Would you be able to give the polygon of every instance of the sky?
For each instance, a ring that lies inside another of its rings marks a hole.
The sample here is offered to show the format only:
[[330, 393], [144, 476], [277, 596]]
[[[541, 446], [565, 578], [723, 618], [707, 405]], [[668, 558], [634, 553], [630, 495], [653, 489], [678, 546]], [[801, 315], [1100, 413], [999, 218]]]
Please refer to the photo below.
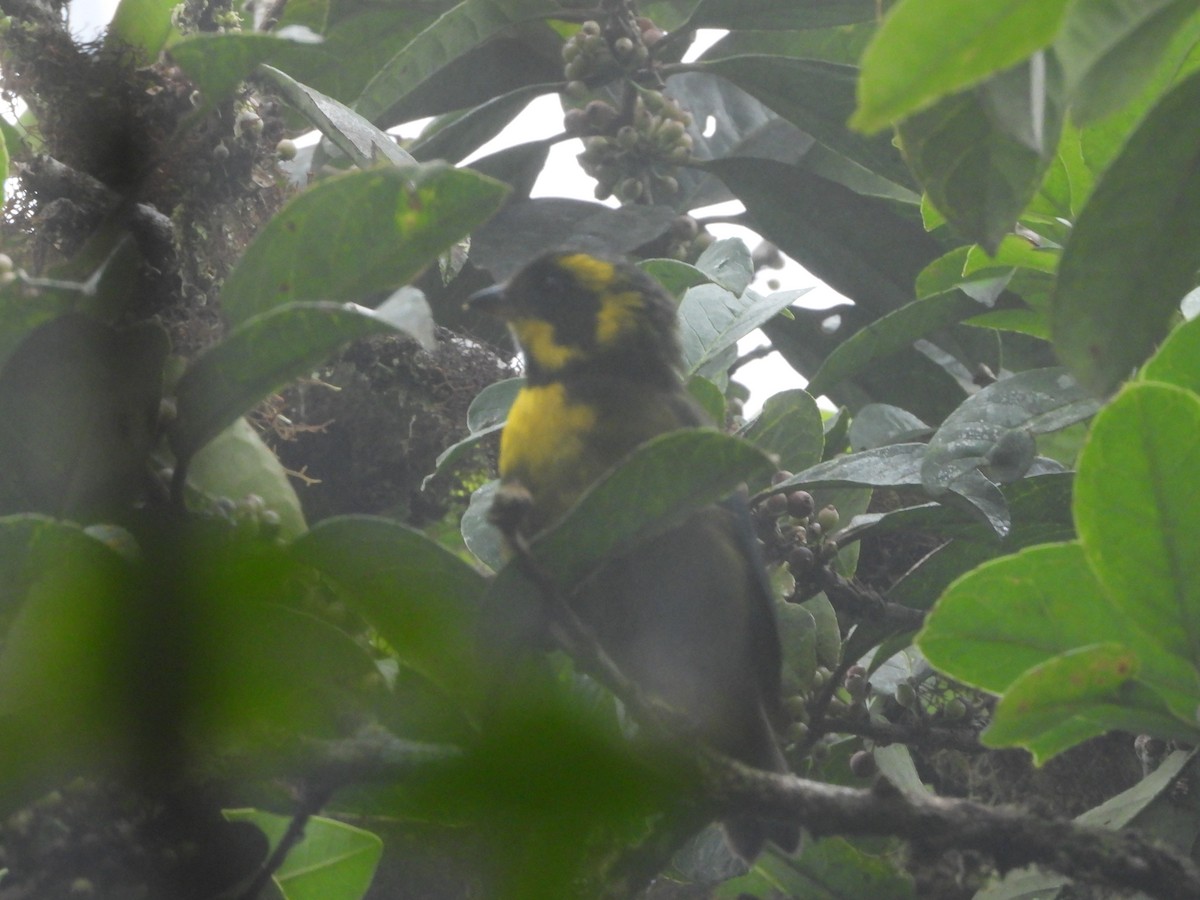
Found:
[[[578, 166], [575, 157], [582, 149], [582, 144], [576, 140], [556, 143], [551, 149], [548, 162], [531, 195], [535, 197], [551, 196], [593, 200], [593, 183]], [[555, 95], [536, 98], [503, 132], [466, 160], [492, 153], [511, 145], [557, 134], [562, 131], [562, 109]], [[751, 396], [744, 409], [747, 416], [756, 414], [765, 399], [780, 390], [803, 386], [806, 382], [776, 352], [739, 368], [736, 379], [750, 388]], [[813, 289], [803, 297], [801, 305], [812, 308], [825, 308], [845, 300], [791, 259], [786, 259], [783, 269], [764, 271], [752, 287], [762, 293], [772, 292], [767, 280], [778, 280], [780, 290]], [[70, 28], [78, 39], [92, 40], [101, 36], [117, 5], [117, 0], [74, 0], [69, 5]], [[718, 238], [740, 237], [753, 249], [761, 239], [748, 229], [733, 225], [715, 224], [708, 229]], [[742, 211], [741, 203], [735, 201], [692, 211], [698, 219], [711, 215], [731, 215]], [[696, 56], [718, 39], [724, 32], [700, 31], [687, 58]], [[739, 342], [739, 351], [743, 354], [768, 342], [761, 332], [755, 332]], [[424, 123], [410, 123], [399, 130], [406, 137], [415, 136]], [[618, 202], [610, 197], [609, 204], [615, 206]]]

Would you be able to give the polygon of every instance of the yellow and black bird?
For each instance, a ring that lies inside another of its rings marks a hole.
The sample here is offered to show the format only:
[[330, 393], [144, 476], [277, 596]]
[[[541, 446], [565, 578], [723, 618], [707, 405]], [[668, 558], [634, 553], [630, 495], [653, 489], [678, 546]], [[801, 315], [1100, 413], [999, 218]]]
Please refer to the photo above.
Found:
[[[659, 284], [636, 267], [569, 250], [542, 255], [507, 282], [473, 295], [472, 307], [505, 318], [524, 353], [526, 383], [515, 400], [501, 438], [499, 466], [503, 485], [526, 488], [532, 500], [520, 530], [531, 536], [560, 518], [588, 486], [649, 438], [678, 428], [712, 425], [681, 384], [675, 303]], [[712, 745], [744, 763], [776, 772], [787, 771], [771, 724], [779, 714], [781, 667], [779, 637], [765, 574], [744, 507], [732, 502], [703, 509], [678, 527], [652, 539], [604, 567], [570, 598], [572, 606], [627, 677], [689, 717]], [[795, 824], [746, 818], [724, 823], [732, 845], [744, 857], [753, 858], [768, 838], [790, 852], [799, 840]]]

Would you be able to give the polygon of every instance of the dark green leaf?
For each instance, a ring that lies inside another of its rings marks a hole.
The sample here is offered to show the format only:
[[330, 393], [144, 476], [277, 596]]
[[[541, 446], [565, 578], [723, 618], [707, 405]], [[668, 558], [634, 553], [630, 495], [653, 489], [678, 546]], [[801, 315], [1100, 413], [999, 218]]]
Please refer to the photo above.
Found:
[[[926, 107], [941, 98], [977, 84], [993, 74], [1016, 64], [1053, 41], [1068, 0], [983, 0], [964, 6], [956, 0], [909, 0], [892, 8], [863, 57], [858, 109], [851, 121], [852, 127], [871, 133]], [[918, 58], [913, 56], [914, 47], [922, 48]]]
[[362, 300], [371, 292], [393, 289], [413, 278], [439, 254], [484, 220], [499, 206], [506, 191], [501, 184], [477, 174], [436, 163], [414, 167], [378, 169], [329, 178], [292, 200], [267, 224], [226, 281], [222, 293], [222, 310], [236, 324], [280, 304], [297, 300]]
[[553, 0], [467, 0], [436, 20], [382, 67], [366, 86], [353, 105], [359, 114], [372, 121], [377, 121], [425, 82], [463, 55], [515, 24], [533, 20], [557, 11], [559, 5]]
[[742, 56], [702, 62], [703, 71], [726, 78], [808, 134], [866, 169], [901, 185], [910, 184], [910, 177], [889, 135], [867, 138], [848, 130], [845, 123], [854, 109], [858, 69], [838, 64], [779, 56]]
[[1196, 12], [1195, 4], [1187, 0], [1100, 0], [1096, 2], [1070, 4], [1053, 48], [1063, 67], [1070, 98], [1072, 118], [1078, 125], [1087, 125], [1133, 100], [1154, 76], [1156, 67], [1179, 27]]
[[262, 66], [262, 72], [275, 84], [285, 99], [315, 127], [349, 157], [359, 168], [369, 168], [382, 158], [398, 166], [415, 164], [416, 160], [391, 137], [345, 105], [298, 81], [270, 66]]
[[441, 159], [457, 163], [498, 135], [534, 98], [558, 90], [558, 84], [532, 84], [510, 91], [462, 113], [447, 114], [443, 123], [437, 120], [419, 136], [410, 149], [414, 157], [422, 161]]
[[537, 255], [551, 248], [567, 245], [609, 256], [620, 256], [664, 234], [677, 214], [670, 206], [636, 206], [612, 209], [599, 203], [563, 198], [536, 198], [510, 203], [472, 235], [472, 261], [498, 279], [507, 278]]
[[1055, 154], [1063, 116], [1053, 61], [1039, 54], [1032, 61], [998, 75], [976, 89], [944, 99], [931, 108], [912, 116], [897, 127], [905, 158], [933, 204], [957, 230], [992, 253], [1034, 197]]
[[812, 689], [814, 673], [818, 665], [817, 652], [817, 624], [813, 613], [799, 604], [787, 602], [777, 602], [775, 608], [778, 624], [783, 666], [781, 692], [786, 697], [806, 693]]
[[272, 63], [290, 70], [293, 61], [304, 58], [321, 39], [311, 31], [300, 26], [293, 26], [270, 35], [253, 32], [193, 35], [182, 39], [171, 46], [170, 53], [173, 60], [199, 88], [210, 106], [215, 106], [234, 93], [240, 82], [250, 76], [261, 63]]
[[874, 0], [700, 0], [686, 22], [679, 28], [764, 29], [807, 29], [849, 24], [871, 20], [878, 14]]
[[791, 166], [767, 160], [741, 158], [712, 161], [705, 166], [723, 180], [745, 204], [755, 229], [824, 282], [862, 306], [866, 315], [875, 317], [912, 301], [915, 279], [926, 264], [941, 255], [941, 249], [919, 224], [897, 216], [887, 202], [858, 195], [849, 189]]
[[1028, 370], [993, 383], [970, 397], [944, 421], [930, 441], [922, 472], [925, 487], [933, 494], [952, 487], [959, 478], [984, 467], [996, 480], [1011, 481], [1019, 478], [1033, 461], [1037, 451], [1031, 435], [1055, 431], [1093, 415], [1102, 405], [1074, 381], [1064, 368]]
[[317, 303], [295, 303], [274, 309], [243, 323], [221, 342], [198, 357], [181, 378], [176, 389], [178, 415], [170, 430], [171, 447], [179, 460], [187, 460], [207, 442], [275, 389], [309, 371], [344, 342], [366, 335], [394, 331], [398, 326], [379, 312], [351, 304]]
[[1102, 177], [1080, 217], [1062, 258], [1051, 313], [1051, 325], [1057, 351], [1084, 385], [1100, 393], [1110, 391], [1149, 355], [1154, 345], [1165, 335], [1172, 312], [1193, 284], [1200, 259], [1197, 225], [1200, 220], [1200, 153], [1187, 135], [1200, 127], [1200, 76], [1197, 72], [1171, 90], [1148, 115]]
[[932, 429], [918, 418], [905, 410], [886, 404], [868, 404], [858, 411], [853, 418], [848, 435], [851, 448], [856, 451], [873, 449], [891, 444], [917, 441], [931, 433]]
[[312, 566], [342, 588], [346, 601], [376, 629], [404, 665], [411, 667], [474, 714], [483, 689], [478, 673], [476, 621], [479, 601], [486, 586], [484, 579], [463, 561], [422, 534], [385, 519], [357, 516], [325, 519], [294, 543], [291, 550], [297, 562]]
[[[819, 408], [811, 395], [799, 388], [776, 393], [766, 400], [759, 415], [745, 426], [738, 434], [778, 458], [778, 468], [791, 471], [801, 470], [815, 465], [821, 461], [824, 444], [823, 422]], [[751, 485], [752, 490], [766, 485]]]
[[911, 346], [913, 342], [944, 326], [958, 322], [987, 308], [961, 291], [943, 293], [913, 301], [867, 325], [835, 348], [825, 360], [810, 382], [809, 388], [816, 395], [824, 394], [841, 381], [856, 374], [876, 360]]
[[923, 443], [905, 443], [839, 456], [800, 472], [792, 478], [773, 487], [773, 491], [778, 492], [790, 488], [810, 488], [814, 486], [841, 487], [867, 486], [876, 487], [916, 486], [921, 484], [921, 467], [927, 448]]

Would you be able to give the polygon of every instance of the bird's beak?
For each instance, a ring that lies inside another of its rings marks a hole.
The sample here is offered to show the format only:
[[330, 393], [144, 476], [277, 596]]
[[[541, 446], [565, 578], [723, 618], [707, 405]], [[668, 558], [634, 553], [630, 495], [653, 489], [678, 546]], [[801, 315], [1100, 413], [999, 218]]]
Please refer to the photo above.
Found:
[[469, 297], [466, 304], [468, 308], [502, 318], [508, 318], [515, 311], [515, 307], [506, 292], [507, 284], [500, 283], [476, 292]]

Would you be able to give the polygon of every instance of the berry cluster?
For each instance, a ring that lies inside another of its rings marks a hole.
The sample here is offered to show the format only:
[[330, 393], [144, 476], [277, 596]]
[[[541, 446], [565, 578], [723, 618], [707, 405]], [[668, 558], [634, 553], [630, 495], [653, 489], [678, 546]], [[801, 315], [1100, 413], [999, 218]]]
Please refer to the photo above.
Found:
[[[615, 19], [607, 29], [595, 21], [587, 21], [564, 45], [565, 102], [575, 105], [566, 112], [563, 126], [568, 133], [583, 138], [585, 148], [578, 158], [583, 169], [597, 181], [595, 193], [598, 200], [614, 195], [624, 204], [655, 202], [655, 198], [678, 193], [679, 185], [674, 173], [677, 166], [692, 159], [693, 138], [686, 132], [693, 119], [677, 102], [660, 91], [637, 84], [632, 75], [651, 66], [650, 48], [665, 36], [649, 19], [638, 17], [630, 28]], [[622, 76], [629, 76], [620, 109], [604, 97], [593, 97], [593, 87]]]
[[[837, 542], [830, 537], [840, 523], [840, 515], [834, 506], [828, 505], [817, 511], [813, 497], [808, 491], [799, 490], [786, 493], [772, 494], [756, 507], [760, 536], [765, 538], [767, 558], [785, 560], [798, 582], [811, 572], [816, 565], [830, 562], [837, 554]], [[774, 483], [779, 484], [791, 478], [793, 473], [781, 471], [774, 476]], [[769, 534], [763, 534], [765, 526], [769, 526]]]

